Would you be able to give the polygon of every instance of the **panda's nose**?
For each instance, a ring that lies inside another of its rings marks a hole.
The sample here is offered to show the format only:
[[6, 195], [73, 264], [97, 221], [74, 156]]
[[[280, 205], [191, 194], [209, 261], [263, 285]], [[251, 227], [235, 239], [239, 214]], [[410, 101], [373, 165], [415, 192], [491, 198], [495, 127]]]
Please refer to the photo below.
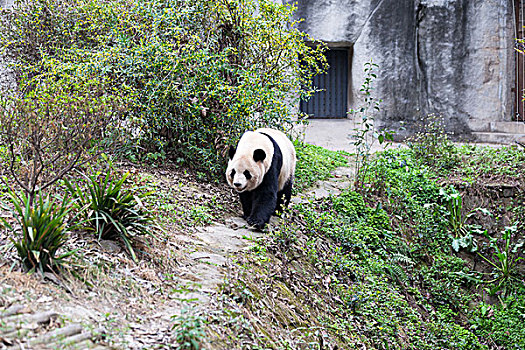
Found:
[[241, 187], [242, 185], [242, 184], [237, 182], [233, 184], [235, 185], [233, 186], [237, 187]]

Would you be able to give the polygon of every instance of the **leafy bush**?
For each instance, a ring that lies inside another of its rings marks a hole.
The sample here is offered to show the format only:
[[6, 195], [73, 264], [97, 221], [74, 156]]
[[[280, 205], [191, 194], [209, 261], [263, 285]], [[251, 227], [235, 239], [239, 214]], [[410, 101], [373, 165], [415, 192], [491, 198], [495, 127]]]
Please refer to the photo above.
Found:
[[120, 178], [108, 171], [104, 177], [90, 176], [85, 190], [78, 185], [73, 186], [70, 182], [66, 181], [66, 185], [72, 196], [76, 199], [75, 205], [83, 214], [85, 219], [84, 224], [86, 228], [96, 233], [99, 239], [112, 240], [119, 238], [123, 241], [134, 261], [138, 261], [132, 246], [132, 240], [136, 235], [148, 234], [152, 235], [151, 231], [154, 227], [152, 216], [142, 206], [141, 199], [149, 194], [139, 192], [137, 188], [126, 189], [122, 187], [129, 176], [129, 172]]
[[36, 194], [54, 184], [70, 171], [95, 157], [98, 153], [97, 148], [102, 148], [111, 125], [115, 122], [121, 108], [121, 101], [117, 101], [116, 96], [106, 96], [104, 83], [97, 79], [88, 79], [82, 81], [68, 77], [56, 78], [52, 76], [41, 77], [27, 81], [19, 88], [31, 86], [31, 90], [23, 94], [11, 94], [2, 97], [0, 101], [0, 143], [6, 147], [6, 152], [2, 152], [1, 160], [11, 180], [17, 184], [28, 196], [31, 205]]
[[68, 234], [68, 229], [66, 221], [71, 208], [70, 202], [65, 197], [60, 204], [49, 197], [44, 198], [42, 194], [39, 195], [35, 205], [31, 205], [29, 196], [22, 193], [18, 195], [11, 191], [9, 193], [10, 202], [14, 207], [13, 214], [16, 221], [17, 225], [12, 225], [4, 218], [0, 218], [3, 224], [7, 229], [20, 238], [11, 238], [22, 262], [29, 271], [39, 270], [42, 273], [52, 271], [56, 272], [65, 259], [74, 253], [74, 251], [70, 251], [56, 257], [58, 251], [63, 247], [67, 240]]
[[197, 350], [201, 349], [201, 344], [205, 337], [204, 325], [205, 321], [204, 317], [198, 314], [197, 315], [191, 314], [189, 310], [184, 310], [181, 315], [172, 317], [175, 323], [173, 327], [175, 333], [176, 350]]
[[299, 98], [307, 98], [313, 91], [307, 88], [312, 76], [324, 69], [323, 45], [312, 46], [306, 45], [305, 35], [298, 30], [297, 22], [289, 22], [295, 7], [266, 0], [222, 0], [218, 1], [162, 0], [132, 2], [125, 0], [68, 0], [22, 0], [11, 10], [4, 10], [0, 21], [1, 43], [22, 86], [26, 80], [51, 74], [55, 77], [70, 76], [94, 76], [107, 83], [107, 94], [122, 94], [130, 103], [127, 110], [128, 145], [123, 151], [139, 154], [152, 154], [151, 159], [167, 157], [211, 175], [221, 175], [225, 161], [225, 150], [247, 129], [265, 126], [288, 129], [303, 118], [292, 117], [289, 106]]
[[443, 118], [434, 114], [431, 114], [422, 120], [420, 127], [421, 130], [413, 136], [407, 139], [407, 143], [414, 154], [415, 158], [435, 169], [449, 169], [455, 166], [459, 162], [459, 158], [457, 149], [445, 132]]

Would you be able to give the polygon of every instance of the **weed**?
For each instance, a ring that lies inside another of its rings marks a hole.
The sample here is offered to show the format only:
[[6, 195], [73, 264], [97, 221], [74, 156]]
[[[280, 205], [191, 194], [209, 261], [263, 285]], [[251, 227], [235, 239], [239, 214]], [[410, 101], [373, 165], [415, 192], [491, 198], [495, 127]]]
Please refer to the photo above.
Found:
[[118, 179], [115, 173], [108, 172], [100, 179], [96, 176], [88, 176], [88, 182], [84, 190], [78, 185], [73, 186], [69, 181], [65, 182], [69, 192], [76, 199], [75, 206], [83, 213], [85, 220], [83, 224], [87, 229], [96, 233], [99, 239], [112, 240], [119, 238], [123, 241], [134, 261], [138, 261], [132, 246], [132, 240], [134, 236], [142, 234], [149, 234], [154, 237], [152, 231], [155, 227], [152, 216], [143, 206], [142, 200], [149, 193], [140, 193], [139, 188], [123, 189], [124, 183], [129, 176], [129, 172]]
[[189, 218], [194, 226], [201, 226], [208, 225], [212, 223], [214, 219], [210, 209], [208, 207], [201, 205], [197, 205], [191, 207], [188, 213]]
[[205, 336], [204, 328], [205, 318], [198, 314], [192, 314], [187, 308], [178, 316], [173, 316], [172, 318], [175, 323], [172, 329], [175, 331], [175, 340], [177, 344], [175, 349], [180, 350], [197, 350], [201, 349], [201, 344]]
[[488, 245], [492, 250], [492, 256], [487, 256], [478, 251], [478, 255], [493, 268], [493, 272], [489, 274], [491, 279], [484, 282], [492, 285], [487, 290], [492, 297], [498, 292], [502, 292], [503, 296], [507, 297], [509, 292], [508, 287], [508, 282], [512, 279], [520, 280], [515, 277], [519, 261], [524, 259], [519, 254], [523, 252], [518, 251], [523, 248], [525, 241], [522, 239], [517, 242], [513, 242], [517, 235], [517, 226], [511, 226], [505, 228], [502, 234], [502, 244], [499, 243], [497, 238], [490, 236], [485, 230], [485, 237], [489, 240]]
[[470, 252], [474, 252], [477, 251], [477, 245], [472, 234], [474, 232], [481, 235], [482, 231], [480, 225], [468, 224], [467, 220], [479, 212], [491, 217], [491, 213], [487, 210], [483, 208], [477, 208], [473, 209], [466, 214], [464, 214], [462, 195], [453, 188], [452, 187], [450, 195], [446, 190], [442, 188], [439, 193], [443, 198], [446, 204], [448, 211], [448, 227], [452, 237], [452, 247], [456, 253], [461, 249], [464, 249]]
[[445, 132], [443, 118], [434, 114], [430, 114], [423, 119], [420, 128], [421, 130], [413, 136], [407, 139], [407, 143], [412, 151], [415, 158], [435, 169], [449, 169], [455, 166], [459, 161], [458, 151], [448, 136]]
[[4, 217], [0, 218], [4, 226], [14, 234], [22, 236], [19, 238], [11, 238], [24, 266], [30, 271], [38, 270], [42, 273], [48, 271], [52, 271], [56, 272], [60, 265], [64, 263], [65, 259], [75, 253], [75, 251], [69, 251], [56, 257], [58, 251], [63, 247], [67, 240], [68, 234], [68, 229], [66, 221], [71, 208], [71, 204], [67, 198], [63, 198], [60, 203], [49, 197], [44, 197], [40, 192], [37, 197], [34, 205], [30, 204], [30, 196], [23, 193], [17, 194], [10, 190], [9, 195], [10, 202], [14, 207], [13, 214], [18, 226], [12, 226]]
[[372, 93], [372, 84], [377, 75], [375, 71], [379, 66], [371, 60], [363, 65], [365, 74], [364, 81], [359, 92], [363, 93], [364, 105], [358, 110], [351, 110], [350, 113], [359, 126], [353, 130], [354, 145], [356, 148], [356, 156], [355, 160], [356, 172], [356, 184], [359, 188], [363, 182], [363, 177], [369, 164], [370, 151], [376, 138], [381, 145], [388, 140], [393, 140], [393, 133], [390, 131], [379, 131], [376, 127], [374, 114], [380, 111], [380, 103], [383, 101], [375, 98]]

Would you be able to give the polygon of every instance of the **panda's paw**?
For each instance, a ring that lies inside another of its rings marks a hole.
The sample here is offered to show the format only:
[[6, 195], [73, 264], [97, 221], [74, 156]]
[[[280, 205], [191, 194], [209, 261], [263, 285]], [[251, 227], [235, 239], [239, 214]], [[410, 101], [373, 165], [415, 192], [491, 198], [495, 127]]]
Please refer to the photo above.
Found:
[[253, 226], [258, 229], [260, 230], [264, 228], [265, 224], [266, 224], [264, 220], [263, 220], [259, 218], [250, 217], [246, 218], [246, 222], [247, 221], [249, 225]]

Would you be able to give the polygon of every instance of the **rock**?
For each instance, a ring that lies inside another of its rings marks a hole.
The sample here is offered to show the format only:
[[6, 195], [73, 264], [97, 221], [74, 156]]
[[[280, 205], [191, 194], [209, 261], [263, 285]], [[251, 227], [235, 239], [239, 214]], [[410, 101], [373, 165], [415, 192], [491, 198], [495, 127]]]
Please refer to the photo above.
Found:
[[100, 240], [99, 243], [102, 249], [105, 251], [116, 254], [122, 251], [122, 249], [116, 242], [109, 240]]
[[[378, 76], [373, 85], [373, 95], [383, 100], [380, 113], [376, 117], [377, 124], [396, 130], [398, 136], [410, 133], [421, 117], [431, 113], [444, 116], [447, 130], [466, 137], [472, 131], [479, 131], [491, 122], [503, 121], [509, 119], [512, 113], [514, 94], [510, 91], [514, 83], [514, 56], [513, 41], [514, 33], [513, 2], [477, 0], [465, 1], [435, 0], [409, 0], [405, 1], [387, 0], [305, 0], [299, 2], [295, 17], [304, 19], [299, 28], [334, 47], [348, 47], [351, 54], [350, 72], [351, 80], [351, 108], [356, 108], [363, 100], [360, 89], [364, 79], [363, 65], [371, 59], [379, 65]], [[402, 131], [401, 126], [407, 127], [407, 131]]]
[[239, 250], [248, 243], [242, 239], [243, 232], [249, 230], [234, 230], [224, 225], [217, 224], [212, 226], [207, 227], [203, 230], [196, 233], [196, 236], [205, 243], [206, 243], [208, 248], [219, 251], [228, 252]]
[[227, 260], [223, 255], [205, 252], [195, 252], [190, 254], [191, 258], [200, 262], [204, 262], [218, 266], [223, 266], [226, 264]]
[[248, 225], [246, 221], [240, 217], [232, 217], [225, 220], [228, 227], [235, 229], [244, 228], [248, 228]]
[[353, 167], [339, 167], [341, 168], [336, 168], [333, 172], [334, 177], [339, 178], [348, 178], [352, 179], [355, 175], [355, 171]]
[[23, 305], [19, 304], [16, 304], [12, 305], [6, 309], [0, 312], [0, 318], [11, 316], [27, 312], [30, 311]]
[[332, 184], [333, 187], [336, 188], [341, 191], [352, 186], [352, 182], [348, 181], [334, 181]]

